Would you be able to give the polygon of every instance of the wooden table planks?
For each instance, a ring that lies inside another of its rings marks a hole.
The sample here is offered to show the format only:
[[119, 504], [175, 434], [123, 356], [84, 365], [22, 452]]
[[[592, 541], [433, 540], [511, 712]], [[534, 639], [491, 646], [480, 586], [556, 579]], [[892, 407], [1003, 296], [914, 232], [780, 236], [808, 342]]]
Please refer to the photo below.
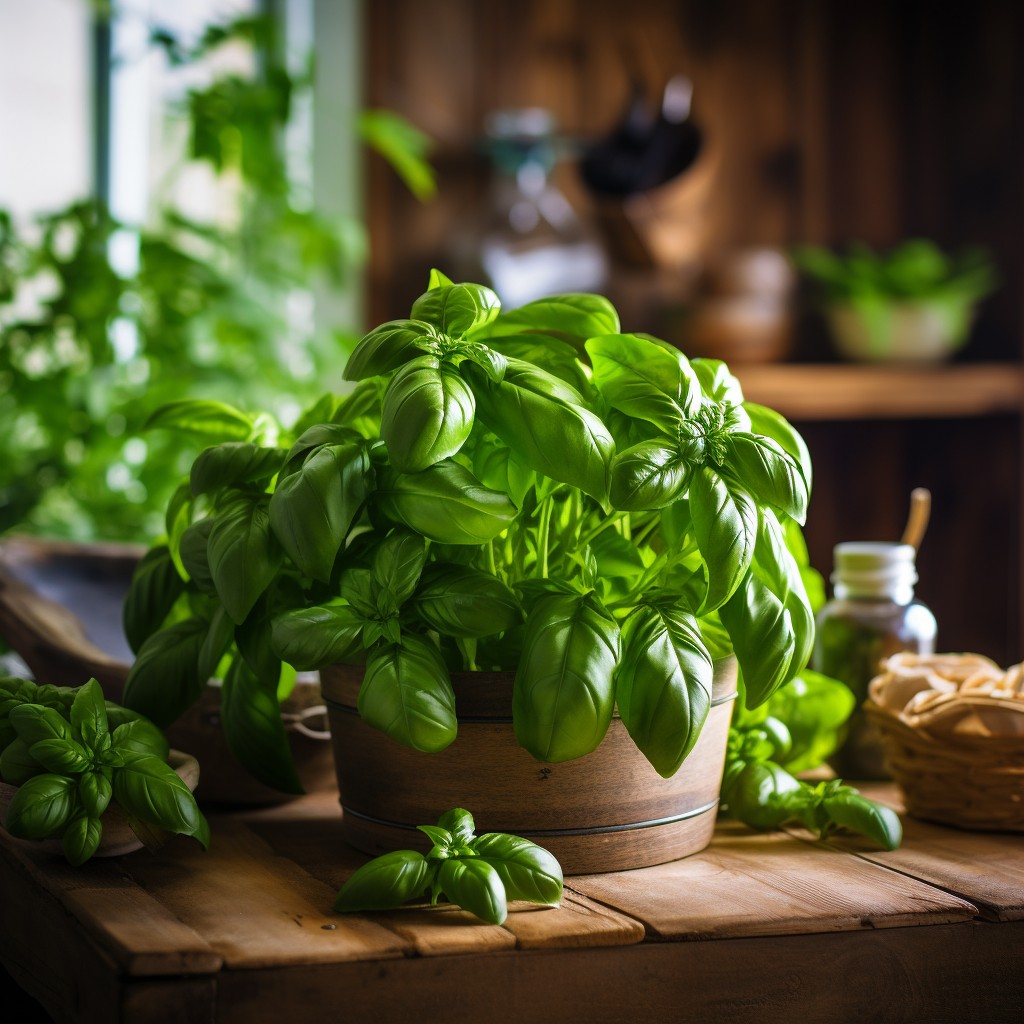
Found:
[[[849, 838], [821, 844], [798, 832], [759, 834], [733, 823], [721, 823], [708, 850], [682, 861], [638, 871], [568, 878], [562, 906], [553, 910], [514, 904], [504, 927], [484, 925], [450, 905], [344, 916], [330, 910], [337, 887], [366, 859], [344, 846], [335, 794], [317, 794], [277, 808], [210, 815], [214, 841], [208, 853], [188, 839], [176, 838], [157, 854], [140, 853], [75, 868], [0, 838], [0, 956], [13, 975], [61, 1021], [143, 1022], [305, 1020], [381, 1021], [476, 1020], [483, 1011], [494, 1020], [673, 1020], [677, 1001], [705, 1020], [783, 1021], [803, 1008], [822, 1021], [853, 1019], [1023, 1021], [1024, 986], [1024, 841], [1017, 837], [959, 832], [907, 819], [904, 848], [886, 854]], [[856, 985], [836, 988], [837, 970]], [[894, 801], [892, 787], [873, 794]], [[982, 985], [984, 998], [964, 995]]]
[[900, 813], [904, 824], [904, 843], [896, 851], [881, 851], [853, 837], [833, 841], [836, 846], [881, 866], [897, 871], [958, 895], [975, 906], [983, 919], [994, 921], [1024, 921], [1024, 835], [972, 832], [925, 822], [907, 816], [896, 785], [869, 783], [861, 787], [866, 794], [891, 806]]
[[644, 922], [650, 935], [664, 941], [797, 934], [952, 923], [971, 920], [977, 912], [970, 903], [931, 886], [823, 846], [810, 845], [784, 832], [757, 834], [731, 823], [719, 826], [710, 847], [700, 855], [641, 871], [576, 878], [569, 882], [578, 891], [612, 905]]

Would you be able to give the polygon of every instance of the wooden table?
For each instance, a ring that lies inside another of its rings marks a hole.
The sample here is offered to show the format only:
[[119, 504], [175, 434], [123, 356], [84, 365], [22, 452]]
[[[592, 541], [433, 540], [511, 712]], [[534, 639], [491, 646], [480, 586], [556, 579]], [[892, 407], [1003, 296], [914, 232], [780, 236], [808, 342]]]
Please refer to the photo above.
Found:
[[0, 956], [11, 975], [59, 1021], [90, 1022], [349, 1022], [575, 1021], [833, 1022], [1024, 1022], [1024, 838], [961, 832], [906, 820], [906, 840], [901, 850], [883, 854], [854, 839], [822, 844], [799, 832], [761, 834], [724, 822], [706, 852], [674, 863], [631, 872], [570, 878], [559, 909], [514, 907], [504, 927], [484, 925], [459, 910], [437, 907], [344, 917], [330, 910], [337, 887], [363, 859], [343, 845], [334, 797], [313, 795], [281, 808], [211, 816], [214, 841], [208, 854], [188, 839], [176, 839], [154, 856], [145, 851], [72, 869], [60, 861], [0, 841]]

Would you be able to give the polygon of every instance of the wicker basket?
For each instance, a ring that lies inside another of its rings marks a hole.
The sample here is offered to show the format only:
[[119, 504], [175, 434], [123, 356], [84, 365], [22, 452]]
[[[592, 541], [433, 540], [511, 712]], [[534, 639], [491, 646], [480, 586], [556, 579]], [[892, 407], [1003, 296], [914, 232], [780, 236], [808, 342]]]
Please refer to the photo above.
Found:
[[947, 738], [936, 739], [923, 730], [912, 728], [891, 712], [869, 701], [865, 705], [866, 715], [881, 737], [889, 770], [902, 790], [907, 811], [915, 817], [968, 829], [1024, 832], [1024, 746], [1020, 739], [964, 736], [952, 744]]
[[903, 790], [907, 811], [917, 817], [963, 828], [1024, 832], [1024, 665], [1015, 665], [1005, 672], [991, 660], [975, 654], [918, 655], [904, 652], [891, 656], [868, 686], [867, 719], [880, 736], [889, 770]]

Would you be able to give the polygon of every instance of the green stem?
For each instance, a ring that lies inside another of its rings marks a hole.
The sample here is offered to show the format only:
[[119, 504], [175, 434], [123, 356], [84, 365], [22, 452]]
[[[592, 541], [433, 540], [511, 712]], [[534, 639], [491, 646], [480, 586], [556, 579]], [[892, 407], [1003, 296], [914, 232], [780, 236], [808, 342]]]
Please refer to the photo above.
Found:
[[620, 512], [600, 522], [597, 527], [581, 535], [579, 539], [579, 547], [581, 548], [592, 541], [605, 530], [615, 525], [628, 517], [629, 513], [624, 512]]
[[549, 496], [542, 504], [539, 511], [537, 534], [539, 565], [539, 574], [541, 578], [548, 578], [548, 546], [550, 522], [552, 511], [552, 502]]

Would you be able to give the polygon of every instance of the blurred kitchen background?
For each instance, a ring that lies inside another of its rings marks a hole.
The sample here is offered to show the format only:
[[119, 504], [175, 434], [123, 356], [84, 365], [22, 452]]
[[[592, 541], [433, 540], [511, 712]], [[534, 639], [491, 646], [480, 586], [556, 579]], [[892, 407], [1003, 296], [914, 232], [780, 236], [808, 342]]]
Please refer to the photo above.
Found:
[[121, 0], [0, 0], [0, 240], [0, 425], [8, 453], [0, 473], [0, 529], [88, 539], [144, 540], [158, 525], [172, 467], [192, 457], [140, 427], [157, 402], [186, 394], [213, 396], [289, 418], [321, 390], [338, 389], [346, 351], [366, 326], [404, 316], [435, 265], [458, 279], [490, 280], [509, 305], [552, 291], [602, 290], [619, 306], [625, 330], [654, 332], [693, 354], [727, 359], [751, 399], [780, 409], [807, 437], [817, 473], [807, 531], [813, 564], [827, 575], [835, 542], [900, 538], [912, 487], [930, 488], [935, 511], [919, 557], [919, 595], [937, 613], [941, 650], [978, 650], [1006, 664], [1022, 657], [1021, 427], [1024, 410], [1024, 4], [989, 0], [957, 5], [866, 0], [855, 5], [807, 0], [430, 0]]

